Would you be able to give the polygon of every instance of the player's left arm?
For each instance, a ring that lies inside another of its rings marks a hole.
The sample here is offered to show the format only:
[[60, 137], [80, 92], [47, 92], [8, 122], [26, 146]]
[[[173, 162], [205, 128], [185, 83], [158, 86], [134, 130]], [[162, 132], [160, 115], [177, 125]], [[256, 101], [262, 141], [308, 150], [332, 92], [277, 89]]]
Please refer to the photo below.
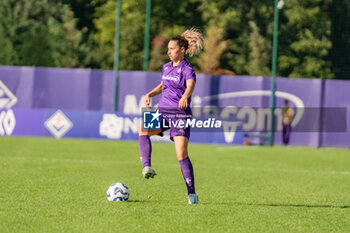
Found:
[[186, 89], [182, 97], [179, 102], [179, 108], [180, 110], [184, 110], [187, 109], [188, 105], [188, 100], [191, 96], [195, 88], [195, 80], [193, 79], [188, 79], [186, 82]]

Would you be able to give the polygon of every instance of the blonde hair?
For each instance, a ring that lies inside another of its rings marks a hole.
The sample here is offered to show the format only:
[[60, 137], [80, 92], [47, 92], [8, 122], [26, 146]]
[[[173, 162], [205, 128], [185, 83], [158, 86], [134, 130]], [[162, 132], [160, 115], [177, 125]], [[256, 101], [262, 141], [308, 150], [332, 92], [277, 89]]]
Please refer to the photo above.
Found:
[[203, 48], [203, 36], [199, 29], [194, 27], [193, 27], [189, 29], [188, 29], [181, 34], [181, 37], [185, 38], [188, 42], [188, 48], [186, 48], [186, 52], [185, 53], [190, 57], [191, 57], [200, 53]]

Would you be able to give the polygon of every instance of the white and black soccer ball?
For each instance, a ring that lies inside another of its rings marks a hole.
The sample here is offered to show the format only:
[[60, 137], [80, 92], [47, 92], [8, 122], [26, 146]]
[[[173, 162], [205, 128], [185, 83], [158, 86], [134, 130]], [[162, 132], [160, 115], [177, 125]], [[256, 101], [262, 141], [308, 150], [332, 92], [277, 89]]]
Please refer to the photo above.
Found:
[[107, 199], [110, 201], [127, 201], [129, 197], [130, 193], [129, 188], [125, 185], [121, 183], [115, 183], [111, 185], [110, 185], [107, 191]]

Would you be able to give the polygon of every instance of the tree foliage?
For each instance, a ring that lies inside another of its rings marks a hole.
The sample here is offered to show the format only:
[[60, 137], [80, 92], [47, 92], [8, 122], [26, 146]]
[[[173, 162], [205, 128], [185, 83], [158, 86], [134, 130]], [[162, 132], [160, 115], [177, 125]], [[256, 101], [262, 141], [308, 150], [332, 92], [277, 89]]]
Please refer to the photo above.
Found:
[[[120, 25], [121, 29], [120, 36], [120, 49], [119, 53], [120, 59], [120, 68], [128, 70], [142, 70], [143, 54], [143, 47], [145, 8], [145, 1], [133, 0], [128, 1], [123, 1], [121, 8], [121, 20]], [[93, 39], [97, 45], [96, 49], [93, 52], [95, 59], [101, 62], [101, 68], [106, 69], [112, 69], [113, 65], [115, 50], [114, 52], [115, 36], [116, 8], [116, 0], [108, 0], [105, 5], [103, 5], [97, 9], [96, 15], [96, 19], [94, 22], [97, 29], [97, 33], [93, 35]]]
[[200, 67], [200, 71], [204, 73], [213, 74], [215, 74], [219, 68], [220, 62], [220, 57], [223, 52], [227, 47], [227, 45], [228, 41], [224, 41], [223, 38], [223, 30], [222, 28], [218, 28], [216, 25], [212, 25], [208, 30], [204, 39], [204, 50], [200, 55], [198, 59], [198, 66]]
[[280, 34], [280, 48], [279, 57], [279, 69], [281, 76], [300, 77], [309, 77], [314, 78], [318, 77], [327, 78], [333, 78], [330, 61], [326, 59], [329, 54], [332, 44], [330, 37], [331, 29], [330, 31], [331, 21], [327, 16], [326, 5], [323, 0], [306, 0], [302, 1], [298, 0], [289, 0], [281, 14], [282, 18]]
[[[0, 45], [2, 49], [0, 56], [0, 64], [9, 65], [26, 65], [68, 67], [84, 67], [112, 69], [114, 60], [116, 0], [78, 0], [74, 1], [62, 0], [57, 1], [43, 0], [0, 0]], [[151, 41], [149, 69], [157, 72], [167, 60], [166, 52], [169, 39], [181, 33], [186, 29], [193, 26], [199, 27], [203, 32], [205, 40], [205, 50], [198, 56], [189, 60], [200, 72], [216, 74], [220, 70], [229, 70], [241, 75], [255, 75], [270, 76], [273, 32], [273, 18], [274, 8], [273, 1], [241, 0], [190, 0], [184, 1], [170, 0], [165, 2], [161, 0], [152, 0], [151, 29]], [[277, 75], [287, 77], [324, 78], [337, 78], [350, 79], [350, 13], [350, 2], [340, 0], [287, 0], [283, 9], [279, 11], [279, 31]], [[123, 0], [121, 8], [120, 61], [120, 69], [131, 70], [142, 70], [143, 60], [146, 0]]]
[[83, 67], [82, 60], [86, 51], [85, 47], [81, 44], [81, 40], [83, 32], [76, 28], [76, 20], [68, 5], [60, 3], [56, 3], [46, 0], [29, 1], [23, 0], [8, 0], [6, 1], [0, 1], [0, 47], [5, 48], [4, 52], [0, 53], [0, 63], [6, 65], [52, 66], [59, 67]]
[[166, 46], [167, 40], [166, 36], [162, 34], [157, 34], [159, 35], [156, 35], [152, 42], [152, 49], [150, 55], [149, 70], [152, 71], [157, 71], [161, 70], [163, 65], [167, 58], [166, 51]]
[[267, 40], [262, 36], [260, 34], [259, 29], [255, 22], [250, 20], [249, 24], [251, 31], [249, 35], [249, 40], [248, 45], [250, 49], [248, 60], [247, 69], [248, 74], [254, 76], [267, 76], [271, 75], [269, 67], [271, 57], [269, 51], [271, 51], [271, 47]]

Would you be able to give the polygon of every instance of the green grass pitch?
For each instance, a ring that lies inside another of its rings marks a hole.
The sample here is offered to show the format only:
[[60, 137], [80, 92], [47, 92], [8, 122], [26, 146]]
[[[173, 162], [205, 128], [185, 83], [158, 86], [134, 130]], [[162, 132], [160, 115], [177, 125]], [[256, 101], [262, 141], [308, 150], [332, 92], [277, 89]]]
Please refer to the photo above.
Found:
[[[0, 232], [178, 232], [346, 232], [350, 232], [350, 150], [325, 148], [242, 147], [190, 144], [189, 151], [194, 168], [199, 205], [187, 205], [186, 189], [172, 144], [153, 143], [152, 166], [159, 174], [153, 179], [147, 180], [142, 177], [137, 142], [97, 140], [0, 137]], [[128, 202], [108, 202], [106, 196], [106, 189], [114, 182], [124, 182], [130, 189], [131, 194]]]

